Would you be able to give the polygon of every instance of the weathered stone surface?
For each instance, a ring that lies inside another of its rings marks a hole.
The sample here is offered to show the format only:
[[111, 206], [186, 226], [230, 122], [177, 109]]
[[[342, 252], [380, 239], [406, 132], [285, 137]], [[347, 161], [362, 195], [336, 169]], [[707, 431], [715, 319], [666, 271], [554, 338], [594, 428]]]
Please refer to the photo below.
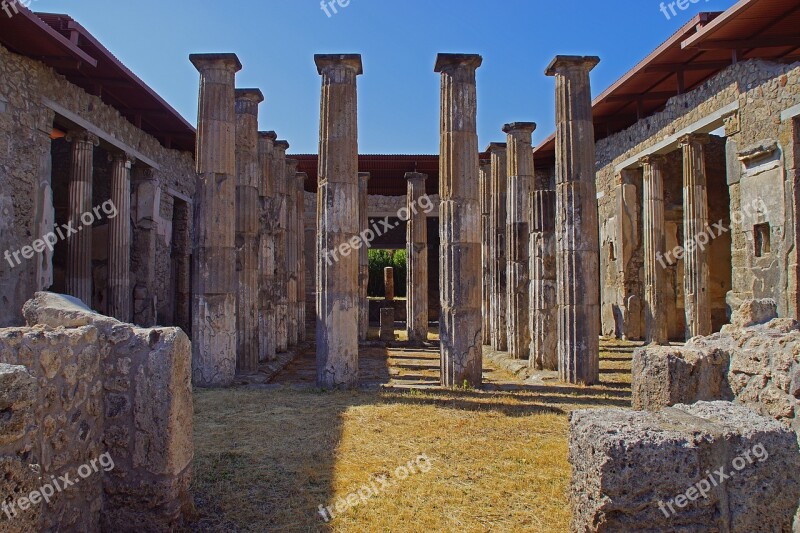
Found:
[[490, 230], [490, 302], [490, 343], [493, 348], [500, 351], [506, 351], [508, 347], [507, 326], [507, 313], [508, 309], [507, 298], [507, 247], [506, 236], [508, 175], [507, 170], [507, 143], [490, 143], [486, 151], [490, 153], [490, 195], [491, 201], [489, 218]]
[[492, 203], [491, 186], [491, 161], [482, 161], [480, 166], [479, 181], [481, 212], [482, 256], [482, 272], [483, 276], [482, 291], [482, 337], [484, 345], [491, 345], [491, 330], [492, 326], [491, 319], [491, 294], [492, 286], [491, 281], [493, 240], [491, 235], [491, 207]]
[[383, 341], [394, 341], [395, 339], [394, 327], [395, 323], [395, 310], [392, 306], [387, 308], [381, 308], [380, 313], [380, 339]]
[[130, 322], [132, 315], [131, 258], [131, 211], [130, 207], [131, 197], [131, 170], [134, 159], [127, 153], [117, 153], [112, 156], [112, 182], [111, 191], [112, 201], [117, 210], [117, 215], [109, 221], [109, 240], [108, 244], [109, 256], [109, 268], [108, 283], [109, 295], [108, 314], [122, 321]]
[[481, 257], [481, 241], [480, 228], [481, 216], [478, 180], [479, 167], [476, 118], [477, 112], [476, 71], [483, 59], [477, 55], [453, 54], [439, 54], [435, 68], [441, 75], [440, 185], [440, 235], [441, 239], [440, 278], [440, 291], [442, 306], [440, 325], [441, 353], [441, 382], [444, 387], [465, 386], [479, 387], [482, 382]]
[[259, 163], [261, 168], [260, 175], [259, 195], [260, 205], [259, 274], [259, 324], [258, 328], [259, 348], [259, 361], [264, 362], [274, 360], [277, 354], [276, 297], [276, 240], [275, 189], [272, 172], [274, 143], [277, 138], [276, 132], [259, 132]]
[[427, 229], [427, 215], [419, 200], [425, 196], [425, 185], [427, 178], [426, 174], [414, 173], [406, 173], [405, 177], [408, 183], [407, 206], [409, 217], [407, 224], [407, 273], [406, 278], [407, 316], [406, 314], [408, 341], [417, 342], [427, 341], [429, 312], [428, 297], [428, 252]]
[[643, 216], [645, 289], [644, 293], [645, 315], [645, 340], [652, 344], [664, 344], [668, 341], [665, 293], [665, 267], [658, 263], [666, 251], [664, 211], [664, 195], [663, 176], [664, 158], [660, 156], [648, 156], [642, 160], [643, 172]]
[[289, 291], [288, 287], [289, 279], [288, 251], [289, 200], [288, 190], [286, 154], [290, 144], [284, 140], [276, 140], [273, 146], [273, 150], [271, 176], [274, 187], [274, 204], [273, 213], [275, 228], [275, 284], [274, 288], [275, 308], [276, 348], [278, 352], [284, 352], [288, 350], [289, 342], [289, 330], [288, 315], [289, 303], [288, 299]]
[[[369, 301], [368, 296], [369, 270], [368, 245], [364, 245], [359, 250], [359, 341], [366, 341], [369, 328]], [[359, 173], [359, 202], [358, 206], [359, 226], [359, 233], [364, 232], [368, 230], [369, 223], [368, 200], [369, 202], [368, 185], [370, 177], [370, 173]]]
[[72, 296], [46, 292], [37, 292], [23, 307], [23, 313], [28, 326], [42, 325], [54, 328], [61, 326], [68, 328], [74, 328], [92, 324], [98, 320], [104, 320], [109, 319], [89, 309], [83, 302]]
[[777, 310], [777, 305], [774, 299], [754, 299], [744, 301], [737, 310], [734, 311], [731, 318], [731, 326], [738, 328], [744, 328], [756, 325], [767, 323], [778, 317]]
[[34, 421], [33, 408], [37, 392], [37, 382], [28, 372], [24, 366], [0, 363], [0, 411], [5, 414], [0, 421], [0, 446], [5, 446], [23, 439]]
[[385, 300], [390, 302], [395, 300], [395, 295], [394, 272], [394, 267], [384, 267], [384, 280], [385, 296]]
[[[570, 418], [569, 458], [573, 468], [570, 496], [573, 512], [572, 531], [668, 531], [703, 532], [713, 530], [738, 532], [765, 531], [789, 531], [800, 496], [800, 455], [795, 434], [774, 420], [759, 415], [745, 407], [727, 402], [701, 402], [691, 406], [679, 405], [656, 413], [636, 412], [615, 409], [574, 411]], [[721, 468], [730, 479], [719, 481], [716, 473]], [[703, 498], [696, 487], [702, 487], [707, 496]], [[709, 476], [715, 476], [713, 486]]]

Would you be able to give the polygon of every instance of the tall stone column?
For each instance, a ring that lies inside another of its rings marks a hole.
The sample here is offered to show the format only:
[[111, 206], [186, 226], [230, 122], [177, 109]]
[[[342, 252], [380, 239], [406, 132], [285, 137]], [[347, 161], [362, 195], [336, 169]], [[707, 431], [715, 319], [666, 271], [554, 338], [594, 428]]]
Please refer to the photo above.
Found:
[[488, 346], [491, 342], [491, 254], [492, 248], [490, 215], [491, 211], [491, 163], [482, 161], [480, 166], [479, 181], [479, 189], [481, 209], [482, 255], [482, 343]]
[[[363, 342], [367, 340], [369, 325], [369, 302], [368, 295], [369, 273], [369, 261], [368, 257], [369, 243], [364, 242], [359, 251], [359, 340]], [[370, 177], [370, 173], [359, 173], [359, 231], [363, 233], [369, 229], [368, 204], [368, 184]]]
[[529, 321], [530, 311], [530, 269], [531, 197], [534, 185], [534, 166], [532, 142], [532, 134], [536, 127], [536, 123], [528, 122], [505, 124], [503, 130], [507, 135], [508, 178], [507, 195], [507, 264], [508, 310], [507, 316], [508, 350], [512, 357], [519, 359], [529, 359], [531, 338]]
[[261, 180], [259, 185], [260, 221], [259, 270], [260, 275], [259, 288], [259, 358], [262, 363], [276, 358], [276, 320], [275, 299], [276, 289], [275, 274], [276, 270], [275, 253], [275, 231], [276, 227], [274, 214], [275, 188], [271, 170], [273, 154], [273, 145], [277, 137], [276, 132], [259, 132], [259, 139], [258, 150]]
[[412, 342], [422, 342], [427, 341], [428, 327], [428, 255], [427, 230], [427, 214], [420, 206], [420, 199], [425, 196], [427, 175], [414, 172], [404, 174], [408, 183], [407, 206], [409, 217], [407, 224], [407, 328], [408, 340]]
[[190, 60], [200, 73], [200, 85], [196, 159], [198, 177], [194, 219], [193, 296], [194, 310], [192, 319], [193, 381], [196, 386], [226, 386], [231, 384], [235, 376], [237, 339], [236, 322], [236, 293], [237, 285], [235, 243], [236, 225], [235, 213], [236, 187], [235, 136], [236, 124], [235, 101], [235, 75], [242, 67], [235, 54], [195, 54], [190, 56]]
[[545, 73], [556, 78], [556, 202], [558, 337], [559, 374], [562, 380], [571, 383], [593, 384], [599, 382], [599, 344], [600, 322], [599, 291], [599, 249], [595, 146], [589, 72], [600, 62], [598, 57], [556, 56]]
[[357, 77], [363, 73], [361, 55], [315, 55], [315, 62], [322, 79], [317, 211], [318, 225], [317, 284], [317, 384], [324, 388], [352, 388], [358, 385], [359, 279], [359, 261], [357, 252], [346, 245], [350, 241], [356, 241], [360, 230], [358, 206], [359, 196], [357, 107]]
[[508, 302], [507, 285], [507, 251], [506, 242], [508, 169], [507, 168], [507, 148], [505, 143], [491, 143], [487, 149], [491, 156], [491, 204], [490, 208], [491, 258], [490, 270], [491, 282], [491, 329], [491, 345], [495, 350], [504, 351], [508, 350], [507, 319]]
[[686, 332], [687, 339], [697, 336], [706, 336], [712, 334], [710, 299], [708, 290], [709, 278], [708, 254], [707, 245], [700, 245], [697, 237], [707, 230], [708, 220], [707, 179], [704, 152], [704, 145], [710, 141], [708, 135], [688, 135], [681, 139], [683, 158], [684, 260], [684, 277]]
[[[159, 174], [152, 168], [139, 166], [134, 167], [132, 174], [133, 186], [132, 208], [133, 212], [133, 250], [131, 256], [131, 269], [136, 281], [133, 291], [133, 323], [142, 327], [154, 327], [157, 322], [157, 312], [156, 263], [158, 232], [158, 221], [160, 214], [160, 201], [162, 190]], [[189, 334], [191, 327], [186, 330]], [[192, 294], [191, 288], [188, 292]]]
[[253, 372], [258, 369], [259, 357], [258, 335], [259, 257], [260, 210], [259, 201], [260, 168], [258, 153], [258, 106], [264, 99], [262, 92], [257, 89], [241, 89], [236, 91], [235, 107], [236, 111], [236, 148], [235, 152], [237, 175], [236, 198], [236, 237], [235, 242], [237, 281], [237, 372]]
[[298, 341], [298, 304], [297, 300], [298, 290], [298, 247], [299, 239], [297, 219], [297, 190], [296, 180], [298, 161], [294, 159], [286, 159], [286, 168], [287, 208], [287, 229], [286, 234], [287, 250], [286, 254], [287, 260], [287, 326], [288, 344], [293, 347]]
[[532, 209], [533, 221], [531, 229], [531, 314], [530, 318], [531, 344], [530, 366], [540, 370], [558, 370], [558, 320], [555, 221], [555, 191], [551, 189], [549, 178], [544, 174], [538, 174], [535, 179], [535, 189], [532, 199]]
[[462, 54], [438, 54], [434, 71], [441, 73], [440, 170], [440, 226], [441, 248], [440, 271], [442, 308], [440, 329], [441, 347], [441, 382], [444, 387], [464, 386], [480, 387], [482, 381], [481, 254], [479, 179], [479, 157], [476, 123], [477, 107], [476, 70], [482, 63], [482, 56]]
[[68, 133], [66, 140], [72, 144], [72, 155], [69, 186], [69, 223], [76, 232], [68, 237], [67, 250], [68, 255], [65, 284], [66, 293], [79, 299], [89, 307], [93, 306], [92, 295], [92, 227], [83, 225], [81, 218], [83, 214], [92, 212], [93, 171], [93, 160], [94, 148], [99, 145], [99, 140], [95, 135], [83, 130], [76, 130]]
[[289, 143], [284, 140], [276, 140], [273, 146], [272, 170], [271, 175], [275, 189], [274, 204], [273, 209], [275, 228], [275, 285], [276, 347], [278, 353], [287, 352], [289, 344], [288, 317], [288, 222], [288, 185], [286, 177], [286, 151], [289, 147]]
[[133, 160], [131, 156], [122, 152], [113, 154], [110, 158], [112, 163], [111, 198], [117, 210], [118, 215], [109, 221], [109, 273], [108, 277], [109, 299], [108, 314], [113, 317], [123, 322], [130, 323], [132, 318], [131, 260], [131, 171]]
[[296, 307], [297, 311], [296, 316], [298, 342], [304, 342], [306, 338], [306, 267], [305, 240], [305, 183], [308, 177], [306, 173], [302, 172], [298, 172], [295, 177], [296, 183], [296, 219], [295, 226], [297, 234], [297, 264]]
[[665, 268], [661, 264], [665, 251], [665, 225], [663, 179], [663, 168], [665, 157], [658, 155], [650, 155], [641, 160], [643, 168], [643, 222], [644, 244], [644, 291], [646, 342], [653, 344], [664, 344], [668, 341], [667, 322], [665, 311]]

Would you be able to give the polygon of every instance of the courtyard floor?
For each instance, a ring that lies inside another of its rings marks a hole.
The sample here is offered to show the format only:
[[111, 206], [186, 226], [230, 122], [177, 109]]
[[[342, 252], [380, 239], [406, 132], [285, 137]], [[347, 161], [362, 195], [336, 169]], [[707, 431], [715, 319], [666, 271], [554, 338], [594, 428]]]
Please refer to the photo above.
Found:
[[[567, 459], [568, 413], [575, 409], [599, 407], [629, 407], [632, 343], [607, 340], [601, 343], [601, 386], [585, 388], [551, 382], [527, 383], [486, 362], [484, 390], [443, 390], [438, 387], [438, 348], [434, 345], [423, 349], [363, 347], [360, 360], [361, 391], [324, 393], [314, 388], [314, 348], [309, 346], [270, 384], [224, 390], [198, 390], [195, 394], [195, 456], [193, 489], [197, 518], [190, 531], [353, 531], [506, 531], [567, 532], [570, 514], [567, 496], [570, 468]], [[320, 506], [329, 507], [334, 519], [326, 521], [320, 513]]]

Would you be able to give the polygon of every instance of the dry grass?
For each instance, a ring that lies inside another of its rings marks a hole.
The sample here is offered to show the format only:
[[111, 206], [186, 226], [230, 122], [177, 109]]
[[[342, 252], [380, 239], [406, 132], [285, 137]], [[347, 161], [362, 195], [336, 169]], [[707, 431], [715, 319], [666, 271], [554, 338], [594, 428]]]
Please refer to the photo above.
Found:
[[[199, 519], [191, 529], [203, 531], [567, 531], [569, 520], [567, 489], [570, 471], [567, 461], [567, 414], [574, 408], [629, 405], [630, 344], [604, 343], [604, 387], [588, 389], [568, 386], [522, 387], [506, 381], [509, 377], [495, 369], [492, 374], [492, 391], [323, 392], [298, 389], [199, 391], [195, 394], [195, 442], [196, 450], [194, 490]], [[395, 486], [325, 523], [317, 512], [319, 504], [332, 505], [371, 481], [374, 475], [389, 475], [422, 452], [432, 460], [432, 470], [397, 481]]]

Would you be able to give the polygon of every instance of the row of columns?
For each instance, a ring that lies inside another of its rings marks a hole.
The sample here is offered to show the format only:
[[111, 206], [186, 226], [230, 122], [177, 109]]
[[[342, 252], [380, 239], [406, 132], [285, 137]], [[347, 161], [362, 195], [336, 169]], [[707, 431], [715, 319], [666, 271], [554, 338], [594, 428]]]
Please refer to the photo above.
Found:
[[235, 54], [197, 54], [189, 57], [200, 73], [200, 86], [196, 160], [198, 177], [194, 218], [193, 357], [193, 382], [199, 386], [228, 386], [237, 374], [257, 371], [259, 365], [304, 339], [305, 296], [303, 278], [303, 208], [305, 175], [297, 172], [297, 162], [286, 158], [287, 142], [278, 140], [275, 132], [258, 132], [258, 106], [265, 99], [259, 89], [235, 89], [235, 75], [242, 67]]

